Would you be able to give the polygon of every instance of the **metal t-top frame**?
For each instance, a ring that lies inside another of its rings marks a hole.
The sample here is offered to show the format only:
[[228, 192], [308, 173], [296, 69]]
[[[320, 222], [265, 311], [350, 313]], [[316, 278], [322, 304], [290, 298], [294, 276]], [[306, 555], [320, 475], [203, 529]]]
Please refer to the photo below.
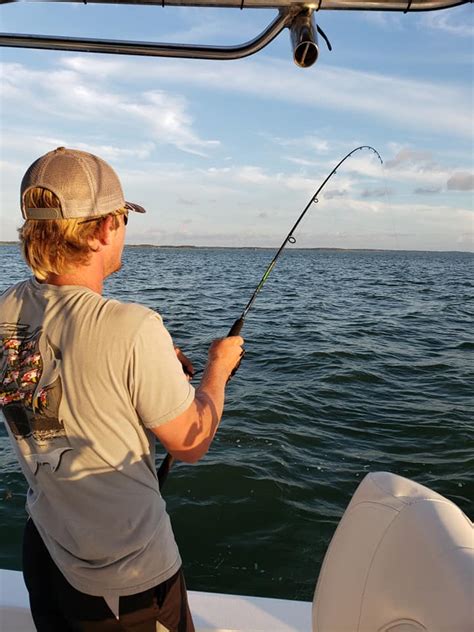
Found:
[[[42, 0], [49, 2], [69, 2], [125, 5], [176, 6], [210, 7], [250, 9], [276, 9], [279, 13], [263, 32], [253, 39], [240, 45], [220, 46], [193, 45], [136, 41], [66, 37], [11, 33], [0, 33], [0, 46], [69, 51], [182, 58], [226, 60], [243, 58], [257, 52], [266, 46], [287, 27], [290, 31], [295, 63], [303, 67], [311, 66], [318, 59], [319, 49], [317, 39], [318, 32], [322, 35], [330, 48], [327, 38], [314, 21], [314, 13], [323, 10], [349, 10], [410, 12], [443, 9], [466, 3], [473, 0], [316, 0], [312, 2], [302, 2], [300, 0], [91, 0]], [[0, 4], [12, 4], [20, 0], [0, 0]]]

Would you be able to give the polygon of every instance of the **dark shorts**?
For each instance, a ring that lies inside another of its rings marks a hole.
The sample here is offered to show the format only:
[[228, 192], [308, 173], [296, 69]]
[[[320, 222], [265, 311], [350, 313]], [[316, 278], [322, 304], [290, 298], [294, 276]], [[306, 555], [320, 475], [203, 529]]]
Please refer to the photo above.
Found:
[[184, 577], [181, 570], [168, 580], [149, 590], [133, 595], [120, 598], [120, 616], [117, 620], [102, 597], [91, 596], [74, 589], [66, 580], [51, 558], [32, 520], [28, 519], [25, 528], [23, 546], [23, 573], [29, 596], [32, 615], [38, 632], [156, 632], [158, 623], [173, 632], [195, 632], [188, 604]]

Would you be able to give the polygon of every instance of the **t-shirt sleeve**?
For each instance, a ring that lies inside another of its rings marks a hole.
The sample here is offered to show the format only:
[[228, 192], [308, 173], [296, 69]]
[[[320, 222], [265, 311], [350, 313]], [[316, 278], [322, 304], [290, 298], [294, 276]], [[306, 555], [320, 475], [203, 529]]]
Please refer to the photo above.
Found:
[[185, 411], [191, 404], [194, 398], [194, 389], [189, 382], [176, 355], [171, 337], [158, 314], [150, 311], [146, 316], [137, 332], [130, 358], [128, 375], [129, 389], [134, 407], [142, 423], [148, 428], [153, 428], [175, 418]]

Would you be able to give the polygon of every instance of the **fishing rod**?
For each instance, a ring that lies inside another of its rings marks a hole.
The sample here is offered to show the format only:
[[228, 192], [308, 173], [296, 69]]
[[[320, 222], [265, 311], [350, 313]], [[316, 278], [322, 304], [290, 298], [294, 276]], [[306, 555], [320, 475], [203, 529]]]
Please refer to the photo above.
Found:
[[[383, 166], [383, 161], [377, 150], [371, 146], [363, 145], [352, 150], [341, 159], [328, 175], [313, 195], [301, 213], [265, 271], [259, 283], [239, 318], [236, 319], [228, 333], [228, 337], [240, 335], [246, 317], [263, 286], [267, 280], [283, 250], [288, 243], [294, 244], [296, 240], [293, 234], [308, 210], [313, 203], [318, 203], [318, 195], [333, 175], [336, 174], [338, 168], [350, 157], [358, 151], [367, 149], [373, 152], [377, 157]], [[161, 490], [162, 489], [170, 469], [175, 459], [168, 453], [162, 463], [158, 471], [158, 478]], [[236, 366], [233, 370], [229, 379], [235, 374], [240, 365], [240, 359]]]

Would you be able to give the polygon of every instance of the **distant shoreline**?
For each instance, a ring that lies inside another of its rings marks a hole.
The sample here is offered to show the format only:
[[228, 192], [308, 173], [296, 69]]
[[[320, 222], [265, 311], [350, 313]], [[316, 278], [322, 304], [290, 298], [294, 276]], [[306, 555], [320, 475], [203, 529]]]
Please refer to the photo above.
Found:
[[[422, 252], [445, 253], [454, 253], [474, 255], [474, 251], [464, 250], [431, 250], [409, 249], [361, 248], [322, 247], [291, 247], [290, 250], [307, 251], [344, 252]], [[185, 244], [181, 245], [176, 245], [136, 244], [125, 244], [126, 249], [142, 248], [155, 249], [174, 249], [215, 250], [276, 250], [276, 247], [268, 246], [198, 246]], [[19, 245], [19, 241], [0, 241], [0, 246], [6, 246]]]

